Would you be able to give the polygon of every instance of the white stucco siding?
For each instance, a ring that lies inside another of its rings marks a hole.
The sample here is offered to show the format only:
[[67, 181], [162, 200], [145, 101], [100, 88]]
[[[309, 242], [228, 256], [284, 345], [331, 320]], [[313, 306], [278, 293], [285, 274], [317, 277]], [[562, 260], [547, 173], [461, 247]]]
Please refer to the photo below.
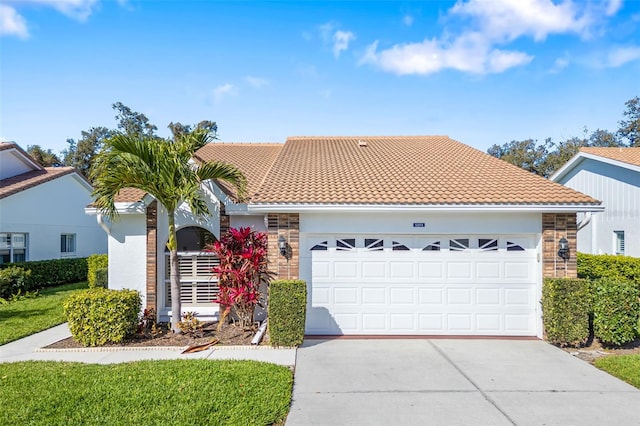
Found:
[[[66, 175], [52, 181], [44, 183], [0, 200], [0, 232], [28, 233], [28, 260], [42, 260], [69, 257], [87, 257], [93, 253], [107, 253], [107, 237], [96, 221], [95, 217], [86, 215], [83, 208], [91, 202], [90, 191], [72, 175]], [[76, 252], [72, 254], [61, 254], [60, 239], [61, 234], [76, 234]]]
[[640, 257], [640, 173], [591, 159], [585, 159], [559, 182], [566, 186], [584, 193], [602, 201], [605, 210], [601, 213], [594, 214], [589, 224], [578, 232], [578, 250], [585, 253], [604, 254], [615, 254], [615, 238], [614, 231], [625, 231], [625, 255]]
[[140, 292], [142, 299], [142, 307], [146, 302], [146, 216], [142, 214], [123, 214], [110, 225], [110, 234], [108, 239], [109, 259], [108, 275], [109, 279], [109, 289], [132, 289]]
[[240, 215], [236, 216], [230, 216], [230, 226], [233, 228], [249, 227], [258, 232], [267, 232], [267, 227], [265, 223], [265, 215]]

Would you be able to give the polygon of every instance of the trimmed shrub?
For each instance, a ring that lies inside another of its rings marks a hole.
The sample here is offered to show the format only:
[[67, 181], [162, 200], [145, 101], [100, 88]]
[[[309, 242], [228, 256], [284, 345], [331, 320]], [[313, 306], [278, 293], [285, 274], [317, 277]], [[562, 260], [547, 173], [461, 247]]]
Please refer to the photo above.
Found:
[[14, 266], [9, 267], [4, 269], [0, 269], [0, 298], [7, 298], [21, 293], [27, 291], [26, 284], [31, 273], [30, 271], [26, 271], [22, 268]]
[[621, 345], [634, 340], [636, 336], [640, 312], [640, 300], [637, 286], [633, 283], [604, 278], [595, 282], [594, 323], [594, 335], [602, 342], [606, 344]]
[[100, 268], [95, 270], [95, 287], [108, 288], [108, 269], [106, 268]]
[[101, 285], [97, 283], [97, 271], [101, 269], [108, 269], [108, 254], [92, 254], [87, 259], [87, 279], [89, 288], [100, 287], [107, 287], [107, 285]]
[[135, 332], [138, 324], [141, 301], [140, 294], [133, 290], [112, 290], [100, 288], [92, 288], [72, 294], [64, 303], [64, 311], [71, 333], [76, 340], [86, 346], [94, 346], [120, 342], [125, 338]]
[[619, 281], [631, 282], [636, 284], [640, 289], [640, 258], [615, 255], [596, 255], [577, 253], [577, 269], [579, 277], [594, 280], [602, 278], [608, 278]]
[[0, 269], [14, 266], [31, 271], [31, 275], [26, 279], [26, 290], [32, 290], [64, 284], [85, 281], [87, 280], [87, 258], [72, 258], [68, 259], [57, 259], [38, 261], [33, 261], [10, 263], [0, 265]]
[[546, 278], [543, 285], [542, 298], [542, 306], [544, 327], [547, 341], [563, 346], [584, 344], [589, 336], [589, 313], [592, 299], [590, 281], [582, 279], [558, 278]]
[[271, 282], [269, 288], [268, 315], [268, 325], [270, 342], [272, 346], [296, 346], [302, 343], [304, 338], [306, 311], [306, 282], [301, 280], [277, 280]]

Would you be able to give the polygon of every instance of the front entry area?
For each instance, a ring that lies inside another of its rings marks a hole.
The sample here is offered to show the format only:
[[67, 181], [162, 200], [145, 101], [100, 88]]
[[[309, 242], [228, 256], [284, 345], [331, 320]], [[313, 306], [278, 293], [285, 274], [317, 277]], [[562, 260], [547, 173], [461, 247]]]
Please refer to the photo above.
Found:
[[379, 235], [307, 235], [302, 245], [301, 266], [308, 276], [308, 299], [306, 333], [312, 335], [468, 335], [535, 336], [537, 332], [539, 291], [538, 283], [537, 240], [536, 235], [441, 235], [427, 236]]

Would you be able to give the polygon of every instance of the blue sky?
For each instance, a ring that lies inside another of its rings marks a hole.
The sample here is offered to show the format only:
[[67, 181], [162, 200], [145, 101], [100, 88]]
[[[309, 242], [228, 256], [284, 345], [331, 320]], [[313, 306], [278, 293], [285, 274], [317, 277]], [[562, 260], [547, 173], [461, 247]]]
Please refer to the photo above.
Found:
[[118, 101], [144, 114], [168, 137], [168, 122], [196, 123], [205, 119], [218, 122], [220, 141], [281, 142], [291, 135], [447, 135], [484, 151], [491, 145], [529, 138], [558, 140], [583, 134], [583, 128], [616, 130], [627, 100], [640, 94], [640, 1], [612, 0], [570, 1], [528, 0], [492, 0], [360, 2], [232, 2], [196, 1], [3, 0], [0, 4], [0, 137], [25, 146], [35, 144], [58, 151], [66, 148], [66, 138], [79, 138], [80, 132], [94, 126], [116, 127], [111, 105]]

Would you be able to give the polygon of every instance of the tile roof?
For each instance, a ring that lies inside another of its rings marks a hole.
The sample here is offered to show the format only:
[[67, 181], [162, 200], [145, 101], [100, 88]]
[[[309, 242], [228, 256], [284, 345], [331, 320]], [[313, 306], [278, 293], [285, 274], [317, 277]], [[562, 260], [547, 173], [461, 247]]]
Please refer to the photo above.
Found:
[[583, 152], [618, 161], [623, 162], [637, 166], [640, 166], [640, 147], [586, 147], [579, 150]]
[[595, 199], [526, 171], [445, 136], [418, 136], [386, 137], [289, 137], [250, 204], [414, 204], [425, 205], [522, 204], [526, 205], [547, 204], [601, 204]]
[[67, 174], [75, 173], [75, 169], [72, 167], [55, 167], [51, 168], [45, 168], [7, 178], [0, 181], [0, 199], [4, 198], [49, 181], [51, 181]]
[[[232, 164], [239, 168], [247, 179], [247, 195], [250, 199], [261, 185], [274, 162], [283, 148], [284, 144], [278, 143], [211, 143], [198, 150], [195, 156], [196, 160], [201, 161], [219, 161]], [[228, 194], [236, 198], [235, 190], [232, 186], [222, 182], [218, 182], [219, 186]]]
[[23, 155], [27, 160], [31, 162], [34, 169], [41, 170], [45, 169], [26, 151], [20, 147], [17, 143], [9, 141], [11, 142], [0, 142], [0, 151], [2, 151], [11, 149], [15, 149]]
[[136, 202], [142, 200], [146, 193], [145, 191], [135, 188], [122, 188], [115, 197], [115, 202]]

